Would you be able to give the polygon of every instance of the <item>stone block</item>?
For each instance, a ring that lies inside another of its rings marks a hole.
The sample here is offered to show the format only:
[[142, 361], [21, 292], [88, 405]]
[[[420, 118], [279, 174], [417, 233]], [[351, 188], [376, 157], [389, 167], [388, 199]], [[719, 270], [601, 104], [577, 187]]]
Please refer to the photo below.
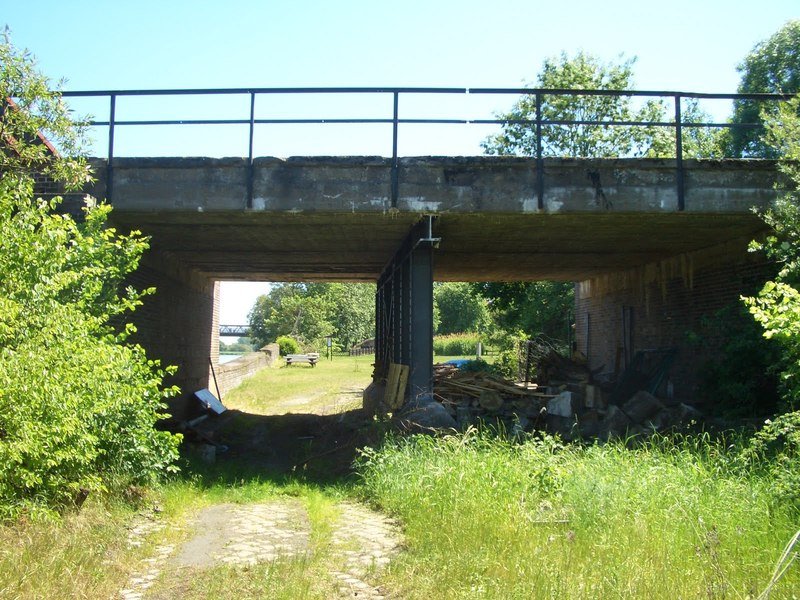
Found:
[[640, 390], [625, 403], [622, 407], [622, 411], [634, 422], [638, 424], [643, 422], [664, 409], [663, 403], [654, 396], [646, 391]]
[[573, 392], [568, 391], [564, 391], [548, 401], [547, 408], [547, 414], [567, 418], [573, 417], [574, 413], [574, 396]]

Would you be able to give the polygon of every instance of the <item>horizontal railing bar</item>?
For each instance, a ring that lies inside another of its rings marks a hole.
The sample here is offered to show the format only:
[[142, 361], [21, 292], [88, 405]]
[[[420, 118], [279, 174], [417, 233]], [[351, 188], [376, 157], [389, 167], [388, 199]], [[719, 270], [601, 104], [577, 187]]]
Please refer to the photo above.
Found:
[[468, 94], [468, 88], [403, 87], [304, 87], [300, 88], [216, 88], [204, 89], [200, 88], [178, 89], [122, 90], [105, 90], [91, 91], [85, 90], [63, 91], [59, 94], [65, 97], [120, 96], [221, 95], [268, 94], [345, 94], [349, 93], [358, 94], [381, 94], [404, 93], [439, 94]]
[[721, 93], [684, 92], [660, 90], [624, 90], [590, 89], [550, 88], [469, 88], [468, 94], [503, 94], [534, 95], [539, 94], [543, 96], [554, 95], [559, 96], [605, 96], [656, 97], [673, 98], [677, 96], [684, 98], [707, 99], [752, 100], [789, 100], [796, 94], [764, 93], [733, 93], [729, 94]]
[[[249, 125], [251, 120], [245, 119], [201, 119], [189, 120], [134, 120], [114, 121], [114, 126], [162, 125]], [[324, 119], [254, 119], [253, 124], [392, 124], [394, 119], [382, 118], [366, 119], [336, 118]], [[527, 119], [408, 119], [397, 119], [398, 124], [477, 124], [481, 125], [504, 124], [535, 125], [538, 121]], [[675, 121], [626, 121], [554, 120], [542, 119], [540, 123], [544, 126], [561, 125], [613, 126], [634, 126], [675, 127]], [[742, 123], [682, 122], [682, 127], [707, 128], [715, 127], [724, 128], [759, 128], [763, 125], [756, 123]], [[110, 121], [89, 121], [84, 124], [90, 126], [108, 126]]]
[[664, 90], [628, 90], [549, 88], [446, 88], [424, 87], [305, 87], [303, 88], [210, 88], [127, 90], [103, 90], [91, 91], [87, 90], [61, 91], [60, 95], [67, 97], [147, 96], [212, 95], [277, 94], [389, 94], [393, 93], [416, 94], [463, 94], [500, 95], [508, 94], [527, 95], [610, 96], [651, 97], [676, 97], [702, 99], [755, 100], [787, 100], [793, 98], [795, 94], [769, 93], [721, 93], [683, 92]]

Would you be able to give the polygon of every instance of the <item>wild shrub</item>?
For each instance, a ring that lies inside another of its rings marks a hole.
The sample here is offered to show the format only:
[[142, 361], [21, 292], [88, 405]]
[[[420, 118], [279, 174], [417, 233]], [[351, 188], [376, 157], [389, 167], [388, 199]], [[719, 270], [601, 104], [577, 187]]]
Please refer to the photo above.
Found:
[[[0, 44], [0, 99], [17, 98], [16, 107], [5, 111], [1, 118], [7, 147], [0, 146], [0, 398], [0, 518], [12, 518], [24, 511], [37, 514], [81, 502], [89, 493], [131, 483], [148, 481], [173, 468], [180, 437], [155, 429], [156, 422], [164, 416], [163, 399], [177, 392], [174, 388], [161, 389], [165, 369], [147, 358], [142, 348], [125, 341], [134, 327], [113, 328], [140, 303], [141, 293], [129, 288], [120, 294], [121, 282], [135, 269], [148, 243], [137, 231], [124, 237], [106, 224], [110, 207], [88, 200], [81, 222], [59, 212], [60, 198], [47, 201], [34, 198], [32, 172], [42, 173], [76, 188], [87, 180], [85, 162], [69, 153], [79, 147], [79, 132], [73, 129], [69, 113], [47, 81], [36, 73], [26, 55], [17, 53], [5, 38]], [[33, 140], [44, 130], [65, 154], [54, 154]]]
[[281, 336], [276, 339], [276, 343], [280, 346], [280, 353], [283, 357], [289, 354], [296, 354], [300, 352], [300, 344], [294, 338], [287, 336]]

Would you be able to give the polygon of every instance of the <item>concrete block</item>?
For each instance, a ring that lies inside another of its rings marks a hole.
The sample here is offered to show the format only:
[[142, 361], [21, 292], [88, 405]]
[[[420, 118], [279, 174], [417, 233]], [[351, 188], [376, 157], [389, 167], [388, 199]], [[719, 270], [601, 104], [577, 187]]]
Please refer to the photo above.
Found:
[[548, 414], [562, 417], [571, 418], [574, 414], [574, 408], [573, 406], [574, 396], [573, 392], [567, 391], [563, 391], [555, 397], [549, 400], [547, 406], [547, 410]]
[[600, 409], [604, 409], [607, 405], [604, 395], [599, 386], [589, 384], [585, 384], [583, 392], [584, 396], [584, 406], [587, 408]]
[[623, 412], [635, 423], [642, 423], [647, 419], [664, 409], [664, 405], [655, 397], [651, 394], [641, 389], [625, 403], [622, 407]]

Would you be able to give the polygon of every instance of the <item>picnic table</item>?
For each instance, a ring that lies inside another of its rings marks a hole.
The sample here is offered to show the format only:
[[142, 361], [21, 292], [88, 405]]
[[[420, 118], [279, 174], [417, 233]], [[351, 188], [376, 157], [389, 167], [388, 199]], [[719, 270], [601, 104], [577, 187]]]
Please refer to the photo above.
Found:
[[298, 363], [305, 363], [310, 364], [313, 368], [319, 359], [319, 353], [308, 353], [306, 354], [289, 354], [284, 357], [286, 362], [287, 366]]

